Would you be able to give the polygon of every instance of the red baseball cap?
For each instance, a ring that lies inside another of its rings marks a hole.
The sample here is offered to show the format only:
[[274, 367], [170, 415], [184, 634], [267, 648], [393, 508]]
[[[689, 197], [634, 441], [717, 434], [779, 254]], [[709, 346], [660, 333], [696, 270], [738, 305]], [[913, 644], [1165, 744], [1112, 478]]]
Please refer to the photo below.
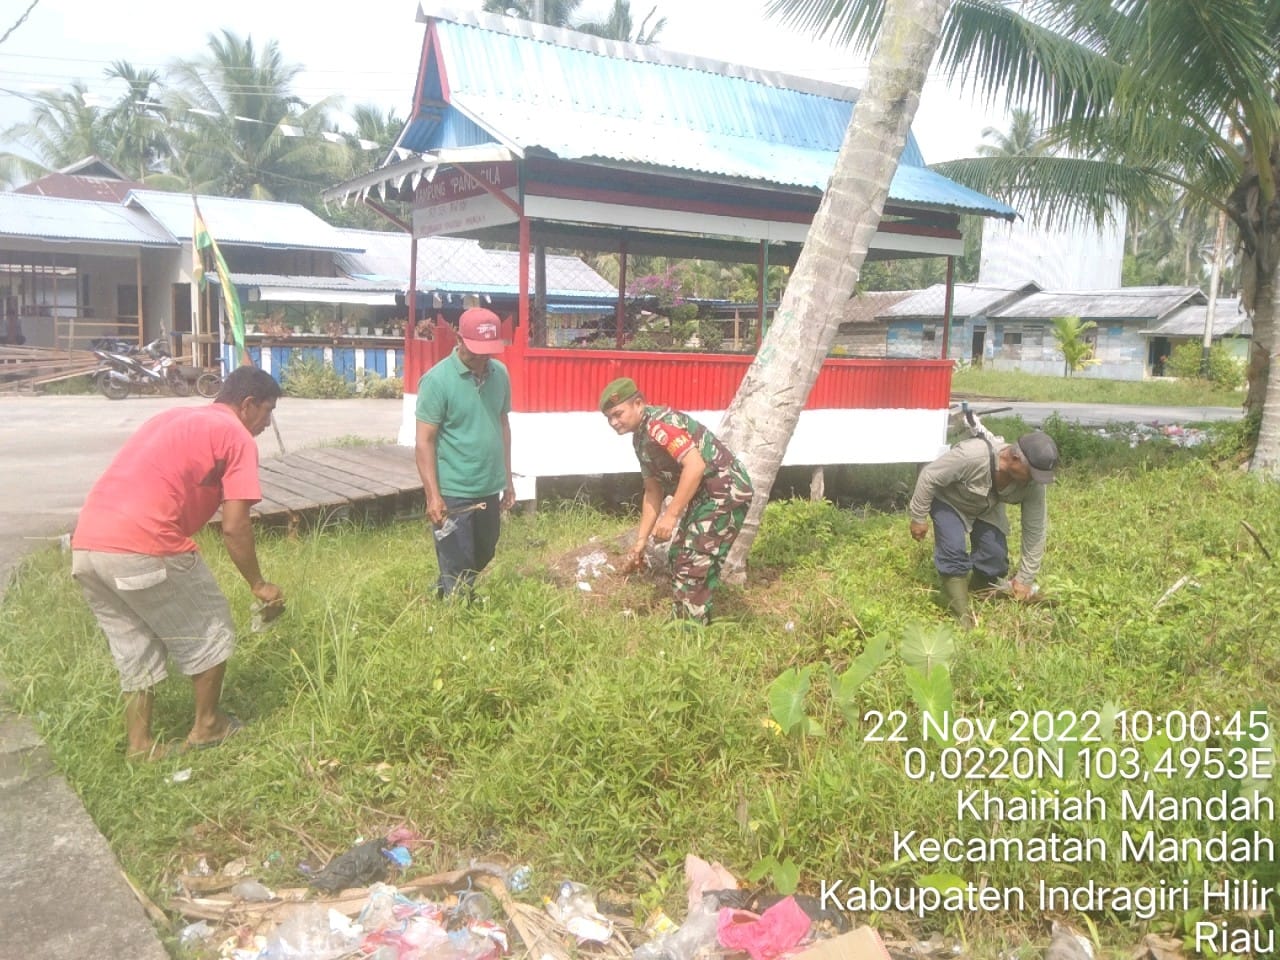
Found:
[[501, 335], [500, 319], [494, 312], [483, 308], [471, 308], [462, 313], [459, 322], [459, 334], [467, 349], [478, 355], [493, 355], [502, 353], [505, 345]]

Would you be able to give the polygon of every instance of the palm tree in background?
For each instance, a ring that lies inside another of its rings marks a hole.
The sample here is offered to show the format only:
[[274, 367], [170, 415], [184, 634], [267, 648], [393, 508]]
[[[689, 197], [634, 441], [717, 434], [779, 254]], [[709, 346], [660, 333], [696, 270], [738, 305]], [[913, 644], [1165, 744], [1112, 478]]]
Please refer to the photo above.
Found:
[[104, 72], [108, 78], [122, 80], [126, 86], [125, 92], [105, 113], [104, 118], [113, 133], [114, 145], [110, 158], [121, 169], [137, 176], [140, 181], [158, 170], [171, 151], [165, 132], [167, 121], [159, 101], [160, 73], [154, 70], [139, 70], [127, 61], [114, 61]]
[[666, 17], [660, 17], [650, 25], [651, 20], [657, 12], [655, 5], [636, 27], [628, 0], [615, 0], [606, 19], [598, 22], [580, 22], [573, 28], [579, 31], [604, 38], [643, 45], [656, 43], [658, 35], [662, 32], [667, 22]]
[[[1250, 366], [1250, 410], [1261, 412], [1260, 432], [1251, 467], [1271, 479], [1280, 479], [1280, 362], [1268, 362], [1276, 351], [1280, 288], [1280, 112], [1274, 80], [1280, 68], [1280, 4], [1267, 0], [1108, 0], [965, 0], [951, 4], [936, 68], [945, 80], [960, 80], [982, 100], [1036, 111], [1056, 152], [1027, 157], [985, 157], [940, 164], [935, 169], [974, 188], [1000, 196], [1050, 222], [1107, 221], [1112, 204], [1124, 204], [1132, 218], [1167, 201], [1171, 188], [1226, 215], [1235, 227], [1239, 243], [1245, 303], [1254, 310], [1254, 356]], [[771, 11], [842, 38], [855, 48], [869, 49], [879, 32], [886, 0], [773, 0]]]
[[[583, 0], [543, 0], [541, 22], [548, 25], [560, 27], [572, 27], [571, 20]], [[520, 19], [533, 20], [535, 4], [529, 0], [485, 0], [482, 8], [485, 12], [516, 17]]]
[[984, 128], [981, 135], [984, 141], [990, 141], [977, 146], [978, 156], [989, 157], [1001, 156], [1008, 157], [1022, 157], [1035, 156], [1045, 151], [1048, 145], [1046, 141], [1041, 138], [1035, 116], [1029, 109], [1016, 108], [1011, 111], [1009, 128], [1007, 132], [989, 126]]
[[343, 146], [325, 140], [326, 114], [332, 98], [307, 107], [290, 89], [302, 67], [285, 63], [277, 43], [271, 40], [259, 50], [250, 36], [243, 39], [226, 29], [209, 37], [207, 55], [195, 61], [179, 61], [172, 66], [168, 110], [180, 123], [174, 129], [178, 142], [174, 169], [195, 191], [237, 197], [315, 202], [317, 188], [338, 178], [346, 160]]
[[20, 142], [38, 156], [40, 163], [34, 163], [12, 155], [9, 162], [23, 174], [35, 176], [70, 165], [91, 156], [99, 156], [113, 163], [115, 157], [113, 132], [102, 111], [88, 101], [87, 86], [81, 81], [72, 81], [68, 90], [59, 92], [42, 91], [32, 97], [35, 106], [28, 121], [9, 127], [4, 133], [5, 138]]

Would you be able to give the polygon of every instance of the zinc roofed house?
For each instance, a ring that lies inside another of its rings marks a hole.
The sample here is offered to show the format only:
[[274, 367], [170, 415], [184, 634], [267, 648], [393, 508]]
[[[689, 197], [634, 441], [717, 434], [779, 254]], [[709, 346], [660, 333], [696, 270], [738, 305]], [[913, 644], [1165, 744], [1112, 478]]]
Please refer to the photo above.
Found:
[[[486, 14], [452, 12], [432, 5], [419, 9], [424, 38], [410, 117], [386, 165], [325, 192], [328, 200], [393, 198], [412, 203], [414, 242], [443, 234], [510, 243], [533, 270], [506, 319], [511, 345], [505, 356], [512, 371], [518, 496], [531, 497], [536, 476], [633, 471], [630, 449], [609, 431], [595, 408], [601, 386], [622, 372], [635, 376], [652, 399], [691, 411], [713, 426], [735, 392], [768, 317], [765, 306], [777, 292], [759, 288], [752, 332], [733, 341], [736, 352], [699, 349], [704, 338], [679, 332], [658, 278], [655, 303], [637, 306], [637, 279], [628, 275], [628, 258], [636, 254], [745, 263], [765, 277], [769, 266], [794, 264], [835, 163], [858, 93], [854, 89]], [[931, 460], [944, 443], [951, 364], [936, 360], [831, 360], [823, 369], [783, 462], [797, 464]], [[1012, 219], [1014, 210], [928, 170], [913, 139], [906, 145], [869, 257], [959, 256], [963, 250], [959, 224], [962, 213]], [[559, 345], [546, 318], [543, 249], [617, 253], [621, 268], [613, 316], [584, 349]], [[406, 388], [451, 346], [448, 337], [406, 341]], [[549, 441], [567, 430], [585, 439], [573, 452]], [[406, 395], [401, 439], [411, 441], [413, 397]], [[662, 336], [667, 349], [647, 346]]]

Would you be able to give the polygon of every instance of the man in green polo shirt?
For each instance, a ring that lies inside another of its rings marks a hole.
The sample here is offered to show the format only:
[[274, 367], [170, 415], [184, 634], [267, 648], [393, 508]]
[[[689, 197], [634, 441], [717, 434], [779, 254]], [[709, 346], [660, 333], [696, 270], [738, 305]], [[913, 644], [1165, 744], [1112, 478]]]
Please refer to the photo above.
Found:
[[453, 352], [426, 372], [419, 382], [416, 407], [416, 463], [423, 483], [427, 516], [436, 529], [435, 543], [439, 569], [437, 596], [443, 599], [459, 591], [469, 597], [476, 576], [493, 559], [500, 532], [500, 511], [511, 508], [515, 499], [511, 473], [510, 382], [506, 367], [493, 357], [503, 351], [499, 317], [485, 308], [470, 308], [459, 319], [459, 341]]

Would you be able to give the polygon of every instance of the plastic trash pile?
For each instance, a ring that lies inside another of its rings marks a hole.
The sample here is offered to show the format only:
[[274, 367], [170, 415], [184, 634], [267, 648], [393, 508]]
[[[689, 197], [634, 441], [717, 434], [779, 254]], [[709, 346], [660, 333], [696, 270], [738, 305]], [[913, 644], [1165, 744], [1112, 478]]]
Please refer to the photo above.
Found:
[[[723, 867], [689, 855], [685, 867], [689, 910], [680, 925], [656, 910], [632, 944], [620, 932], [631, 924], [601, 911], [590, 888], [567, 879], [537, 905], [512, 899], [511, 891], [536, 894], [531, 868], [484, 863], [396, 886], [375, 879], [367, 890], [355, 890], [347, 882], [394, 871], [409, 852], [392, 856], [394, 835], [358, 843], [311, 876], [311, 888], [339, 896], [310, 900], [305, 889], [273, 891], [251, 876], [239, 876], [221, 899], [188, 899], [188, 916], [204, 914], [180, 932], [179, 941], [196, 956], [235, 960], [496, 960], [513, 952], [512, 939], [535, 960], [567, 960], [587, 956], [603, 960], [705, 960], [735, 955], [745, 960], [780, 960], [804, 953], [804, 960], [890, 960], [877, 933], [867, 926], [850, 932], [845, 915], [826, 912], [814, 897], [751, 894]], [[440, 899], [415, 896], [425, 885], [441, 891]]]

